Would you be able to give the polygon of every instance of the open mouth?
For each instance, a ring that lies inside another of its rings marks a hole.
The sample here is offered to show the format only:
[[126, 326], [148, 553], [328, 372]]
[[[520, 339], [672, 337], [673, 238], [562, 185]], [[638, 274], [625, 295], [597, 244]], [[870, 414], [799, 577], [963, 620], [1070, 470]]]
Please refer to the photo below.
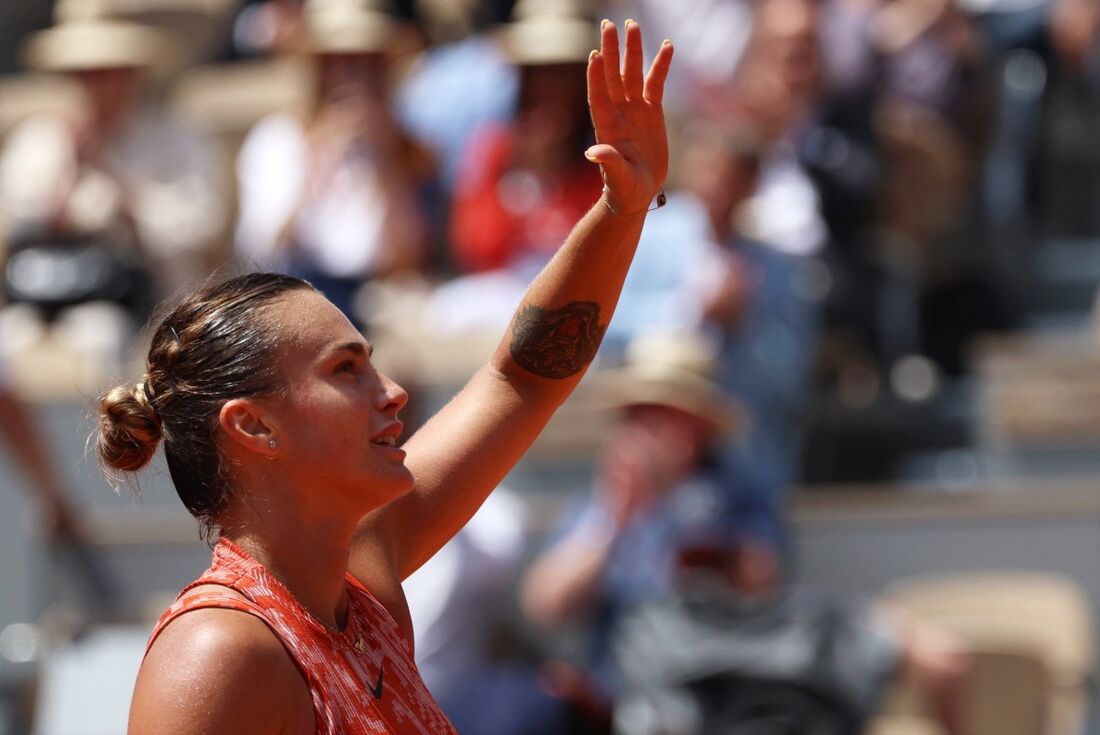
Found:
[[371, 443], [382, 446], [391, 447], [396, 446], [396, 438], [391, 436], [386, 436], [375, 440]]

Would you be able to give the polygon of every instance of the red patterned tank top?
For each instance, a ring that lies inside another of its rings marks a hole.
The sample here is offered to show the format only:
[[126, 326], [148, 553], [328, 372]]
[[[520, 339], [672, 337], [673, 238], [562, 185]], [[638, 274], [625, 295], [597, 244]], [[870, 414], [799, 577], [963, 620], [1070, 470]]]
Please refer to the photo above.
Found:
[[[206, 608], [234, 609], [257, 616], [277, 635], [307, 681], [315, 711], [317, 735], [387, 735], [412, 733], [458, 735], [427, 689], [411, 656], [409, 643], [391, 615], [356, 578], [346, 573], [345, 582], [348, 599], [347, 623], [343, 631], [335, 631], [316, 620], [266, 568], [224, 537], [214, 548], [211, 567], [198, 579], [186, 587], [154, 627], [146, 653], [167, 624], [188, 611]], [[188, 591], [198, 586], [213, 584], [231, 588], [246, 597], [242, 599], [226, 594], [207, 592], [187, 596]]]

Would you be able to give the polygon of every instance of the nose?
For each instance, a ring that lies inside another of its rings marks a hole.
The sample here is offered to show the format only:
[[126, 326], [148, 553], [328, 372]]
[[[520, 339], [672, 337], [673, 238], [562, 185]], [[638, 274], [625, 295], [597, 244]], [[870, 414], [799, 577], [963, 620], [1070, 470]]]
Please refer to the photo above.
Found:
[[407, 404], [409, 397], [407, 391], [394, 381], [384, 374], [379, 372], [379, 378], [382, 389], [381, 392], [381, 403], [380, 407], [384, 412], [396, 414]]

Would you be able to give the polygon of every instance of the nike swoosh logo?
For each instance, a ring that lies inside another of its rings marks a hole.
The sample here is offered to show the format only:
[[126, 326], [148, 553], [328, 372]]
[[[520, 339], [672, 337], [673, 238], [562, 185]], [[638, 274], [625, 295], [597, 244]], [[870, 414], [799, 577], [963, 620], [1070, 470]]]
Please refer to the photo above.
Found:
[[382, 696], [383, 690], [384, 664], [384, 660], [380, 666], [380, 669], [376, 684], [372, 687], [369, 687], [370, 692], [376, 700], [380, 700]]

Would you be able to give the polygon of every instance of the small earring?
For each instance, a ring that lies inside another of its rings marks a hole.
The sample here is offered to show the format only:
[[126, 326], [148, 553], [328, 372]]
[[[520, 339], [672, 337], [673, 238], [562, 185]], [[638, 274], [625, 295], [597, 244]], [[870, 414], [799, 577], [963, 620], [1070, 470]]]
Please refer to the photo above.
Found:
[[277, 445], [276, 440], [272, 439], [270, 439], [268, 444], [269, 448], [274, 449], [275, 449]]

